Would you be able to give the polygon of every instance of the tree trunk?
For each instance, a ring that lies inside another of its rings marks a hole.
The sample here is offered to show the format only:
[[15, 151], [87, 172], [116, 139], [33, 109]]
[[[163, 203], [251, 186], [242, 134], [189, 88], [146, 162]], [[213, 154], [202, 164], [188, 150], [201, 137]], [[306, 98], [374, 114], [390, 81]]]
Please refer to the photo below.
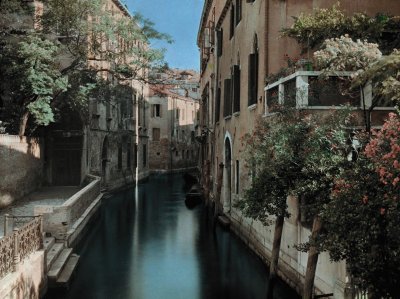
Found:
[[[310, 246], [308, 257], [307, 264], [305, 279], [303, 293], [303, 299], [312, 299], [312, 295], [314, 286], [314, 282], [319, 253], [317, 247], [313, 245], [314, 246]], [[321, 230], [322, 224], [321, 218], [319, 216], [315, 216], [313, 221], [313, 225], [311, 239], [315, 240]]]
[[274, 236], [271, 259], [269, 275], [269, 279], [267, 291], [267, 299], [272, 299], [273, 297], [273, 291], [277, 276], [280, 248], [282, 235], [284, 222], [284, 216], [280, 216], [276, 218]]
[[21, 137], [25, 135], [25, 132], [27, 123], [29, 116], [29, 111], [25, 111], [21, 117], [20, 119], [19, 130], [19, 136]]

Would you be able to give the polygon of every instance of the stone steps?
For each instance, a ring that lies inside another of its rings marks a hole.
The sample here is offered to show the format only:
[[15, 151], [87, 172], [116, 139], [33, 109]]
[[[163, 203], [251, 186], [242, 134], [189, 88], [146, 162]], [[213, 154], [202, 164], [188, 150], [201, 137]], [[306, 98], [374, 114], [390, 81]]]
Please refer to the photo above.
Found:
[[44, 237], [44, 239], [43, 243], [45, 251], [48, 253], [50, 249], [55, 243], [55, 238], [53, 237]]
[[49, 271], [52, 266], [60, 254], [64, 247], [63, 243], [55, 243], [45, 251], [47, 251], [47, 258], [46, 262], [47, 270]]
[[48, 274], [49, 286], [54, 286], [56, 285], [56, 281], [59, 279], [60, 275], [72, 253], [73, 248], [65, 248], [67, 249], [63, 249], [57, 258], [54, 263], [49, 269]]
[[77, 268], [79, 261], [80, 256], [76, 254], [72, 254], [65, 265], [65, 266], [56, 282], [57, 287], [69, 288], [69, 284], [74, 273]]

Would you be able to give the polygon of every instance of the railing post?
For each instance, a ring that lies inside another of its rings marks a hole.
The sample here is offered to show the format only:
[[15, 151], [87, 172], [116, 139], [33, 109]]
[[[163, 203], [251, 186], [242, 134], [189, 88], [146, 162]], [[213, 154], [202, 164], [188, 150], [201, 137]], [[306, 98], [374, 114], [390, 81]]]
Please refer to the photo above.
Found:
[[13, 271], [15, 271], [17, 270], [17, 266], [19, 262], [19, 237], [18, 228], [16, 228], [13, 230], [14, 236], [14, 244], [13, 249], [14, 253], [13, 262]]
[[5, 214], [4, 221], [4, 236], [7, 236], [9, 229], [9, 214]]
[[39, 234], [40, 240], [40, 244], [39, 248], [40, 250], [44, 248], [44, 244], [43, 227], [43, 215], [41, 214], [38, 216], [40, 220], [40, 224], [39, 229], [40, 230]]

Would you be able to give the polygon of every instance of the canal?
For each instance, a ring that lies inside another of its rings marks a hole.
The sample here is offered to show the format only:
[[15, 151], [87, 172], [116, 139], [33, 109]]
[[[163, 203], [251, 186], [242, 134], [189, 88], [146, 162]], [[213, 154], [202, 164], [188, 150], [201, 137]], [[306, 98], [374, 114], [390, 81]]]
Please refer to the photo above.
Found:
[[[118, 193], [109, 198], [103, 200], [99, 219], [77, 250], [81, 257], [79, 268], [68, 291], [63, 293], [49, 293], [46, 299], [208, 299], [265, 299], [268, 271], [259, 258], [255, 255], [233, 234], [218, 227], [214, 233], [203, 206], [190, 210], [184, 205], [185, 191], [184, 182], [181, 175], [154, 175], [145, 183], [140, 184], [137, 188]], [[283, 283], [278, 283], [273, 297], [277, 299], [295, 299], [300, 297]]]

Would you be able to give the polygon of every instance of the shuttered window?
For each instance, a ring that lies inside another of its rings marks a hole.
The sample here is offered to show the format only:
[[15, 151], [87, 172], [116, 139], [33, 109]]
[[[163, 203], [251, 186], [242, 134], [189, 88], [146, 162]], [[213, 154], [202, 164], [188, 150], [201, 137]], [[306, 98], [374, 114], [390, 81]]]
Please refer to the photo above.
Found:
[[216, 99], [215, 116], [215, 122], [218, 122], [219, 121], [220, 113], [221, 97], [221, 88], [218, 88], [217, 91], [216, 95]]
[[217, 31], [217, 53], [218, 57], [222, 56], [223, 50], [223, 29], [221, 29]]
[[229, 116], [232, 114], [232, 110], [231, 91], [231, 79], [225, 79], [224, 82], [224, 117]]
[[232, 73], [233, 93], [233, 112], [239, 112], [240, 110], [240, 90], [241, 78], [240, 80], [241, 73], [239, 65], [234, 65], [232, 68]]
[[248, 104], [249, 106], [257, 103], [257, 99], [258, 79], [258, 52], [249, 55], [248, 70]]
[[242, 15], [242, 0], [236, 0], [236, 16], [235, 25], [239, 25], [237, 24], [241, 21]]
[[235, 24], [235, 6], [233, 5], [231, 6], [230, 15], [230, 38], [232, 38], [234, 34]]

